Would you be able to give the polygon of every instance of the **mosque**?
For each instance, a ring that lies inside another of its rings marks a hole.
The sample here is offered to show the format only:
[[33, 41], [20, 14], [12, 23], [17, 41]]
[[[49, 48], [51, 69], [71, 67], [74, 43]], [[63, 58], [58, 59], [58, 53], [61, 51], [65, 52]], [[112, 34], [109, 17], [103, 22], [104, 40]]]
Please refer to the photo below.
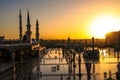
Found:
[[19, 9], [19, 40], [22, 42], [28, 43], [39, 42], [39, 24], [37, 19], [36, 22], [36, 32], [35, 36], [36, 34], [36, 39], [32, 40], [34, 39], [31, 39], [31, 34], [32, 34], [30, 20], [29, 11], [27, 11], [27, 26], [26, 24], [27, 29], [24, 36], [23, 34], [22, 36], [22, 20], [21, 9]]

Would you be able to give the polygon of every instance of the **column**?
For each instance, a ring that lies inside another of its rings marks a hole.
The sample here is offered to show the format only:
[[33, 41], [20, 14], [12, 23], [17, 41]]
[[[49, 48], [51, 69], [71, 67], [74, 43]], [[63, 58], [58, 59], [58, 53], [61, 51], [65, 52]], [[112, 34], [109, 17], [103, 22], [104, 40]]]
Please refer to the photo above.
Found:
[[16, 71], [15, 64], [15, 54], [16, 53], [12, 52], [12, 57], [13, 69], [13, 80], [16, 80], [16, 72], [15, 69]]

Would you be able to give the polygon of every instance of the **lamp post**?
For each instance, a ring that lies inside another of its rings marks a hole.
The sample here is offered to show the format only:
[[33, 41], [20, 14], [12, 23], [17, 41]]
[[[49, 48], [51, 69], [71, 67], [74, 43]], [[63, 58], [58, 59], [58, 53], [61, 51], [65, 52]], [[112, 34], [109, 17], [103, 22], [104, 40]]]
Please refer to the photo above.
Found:
[[74, 75], [73, 76], [73, 80], [76, 80], [75, 73], [75, 66], [76, 68], [75, 59], [75, 52], [73, 52], [73, 69]]
[[69, 57], [70, 61], [70, 73], [72, 73], [72, 60], [73, 62], [72, 56], [72, 52], [73, 51], [69, 50], [69, 55], [70, 59]]
[[95, 74], [95, 69], [94, 58], [94, 37], [92, 37], [92, 52], [93, 56], [92, 54], [93, 58], [93, 74]]
[[[69, 65], [69, 80], [71, 80], [71, 74], [72, 70], [71, 72], [72, 65], [71, 67], [71, 57], [69, 53], [69, 63], [68, 61]], [[69, 51], [70, 53], [70, 50]]]
[[38, 80], [40, 80], [40, 65], [39, 63], [40, 59], [40, 54], [41, 52], [39, 48], [38, 53], [38, 61], [37, 74]]
[[21, 62], [22, 72], [23, 72], [22, 76], [24, 76], [25, 73], [24, 72], [23, 67], [24, 63], [23, 65], [24, 60], [23, 59], [23, 53], [24, 55], [23, 50], [21, 50]]
[[13, 80], [16, 80], [16, 76], [15, 69], [15, 60], [14, 62], [15, 58], [15, 54], [16, 53], [12, 52], [12, 57], [13, 69]]
[[79, 66], [79, 72], [78, 77], [79, 75], [79, 80], [81, 80], [81, 75], [82, 77], [81, 72], [81, 61], [80, 50], [79, 52], [79, 56], [78, 60]]

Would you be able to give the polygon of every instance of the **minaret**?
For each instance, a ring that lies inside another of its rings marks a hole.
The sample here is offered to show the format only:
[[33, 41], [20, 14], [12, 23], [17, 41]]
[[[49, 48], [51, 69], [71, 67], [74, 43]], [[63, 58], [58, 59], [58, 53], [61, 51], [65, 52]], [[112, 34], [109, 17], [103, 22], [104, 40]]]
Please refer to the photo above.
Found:
[[19, 40], [22, 41], [22, 18], [21, 13], [21, 9], [19, 9]]
[[39, 24], [37, 19], [36, 21], [36, 39], [38, 43], [39, 41]]
[[27, 13], [27, 26], [26, 24], [27, 28], [26, 35], [27, 39], [27, 43], [31, 43], [31, 35], [32, 31], [31, 33], [31, 27], [29, 15], [29, 10]]

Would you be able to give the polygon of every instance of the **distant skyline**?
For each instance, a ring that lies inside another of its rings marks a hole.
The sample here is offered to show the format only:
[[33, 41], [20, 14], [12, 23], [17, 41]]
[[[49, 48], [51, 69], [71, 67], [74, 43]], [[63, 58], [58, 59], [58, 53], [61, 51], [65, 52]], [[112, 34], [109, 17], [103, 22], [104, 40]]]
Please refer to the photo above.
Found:
[[[21, 9], [22, 19], [23, 35], [25, 34], [27, 21], [27, 10], [29, 10], [31, 26], [32, 34], [32, 38], [35, 38], [35, 31], [36, 23], [36, 19], [38, 19], [39, 23], [39, 28], [40, 38], [45, 39], [66, 39], [69, 37], [73, 39], [81, 39], [90, 38], [93, 36], [95, 36], [95, 38], [104, 38], [105, 33], [111, 31], [116, 31], [120, 30], [120, 1], [118, 0], [0, 0], [0, 36], [5, 36], [6, 39], [18, 39], [19, 37], [19, 9]], [[108, 22], [104, 25], [100, 25], [105, 23], [103, 22]], [[107, 15], [103, 18], [102, 18], [104, 14], [105, 15]], [[97, 30], [96, 31], [94, 30], [93, 29], [93, 28]], [[105, 17], [107, 16], [111, 16], [109, 17]], [[105, 30], [104, 31], [104, 32], [101, 31]]]

